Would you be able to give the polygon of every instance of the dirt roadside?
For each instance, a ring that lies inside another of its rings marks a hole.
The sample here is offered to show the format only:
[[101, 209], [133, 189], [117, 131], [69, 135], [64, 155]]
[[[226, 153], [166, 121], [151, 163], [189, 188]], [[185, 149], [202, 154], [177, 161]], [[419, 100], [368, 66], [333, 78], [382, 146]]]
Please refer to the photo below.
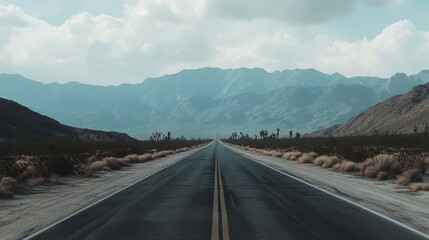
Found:
[[289, 161], [281, 158], [271, 157], [247, 151], [237, 148], [224, 145], [239, 153], [256, 161], [283, 172], [287, 173], [323, 189], [346, 198], [363, 206], [376, 211], [427, 234], [429, 234], [429, 192], [411, 192], [408, 187], [402, 187], [396, 184], [392, 181], [378, 181], [366, 178], [359, 177], [352, 174], [338, 172], [326, 169], [310, 164], [301, 164], [294, 161]]
[[205, 147], [201, 147], [184, 152], [171, 155], [163, 158], [132, 165], [119, 171], [101, 172], [96, 173], [96, 177], [84, 177], [74, 176], [61, 178], [61, 185], [53, 185], [49, 186], [45, 185], [39, 186], [25, 192], [17, 194], [11, 199], [0, 199], [0, 239], [21, 239], [91, 204], [106, 196], [119, 190], [159, 170], [177, 162]]

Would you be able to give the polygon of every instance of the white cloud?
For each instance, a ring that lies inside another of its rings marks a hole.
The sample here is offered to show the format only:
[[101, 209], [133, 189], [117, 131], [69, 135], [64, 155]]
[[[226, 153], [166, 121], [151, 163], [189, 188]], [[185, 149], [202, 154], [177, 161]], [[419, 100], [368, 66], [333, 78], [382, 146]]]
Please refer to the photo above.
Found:
[[250, 3], [246, 0], [236, 0], [222, 1], [212, 0], [210, 3], [210, 10], [217, 15], [236, 19], [253, 20], [259, 18], [264, 18], [275, 19], [288, 22], [307, 24], [315, 24], [327, 21], [351, 13], [354, 9], [356, 5], [360, 3], [375, 6], [387, 5], [400, 3], [403, 0], [316, 0], [254, 0]]
[[[327, 72], [339, 72], [349, 75], [379, 75], [386, 76], [398, 71], [413, 73], [428, 67], [429, 45], [428, 32], [419, 29], [409, 20], [400, 21], [385, 28], [383, 32], [373, 39], [364, 39], [352, 41], [338, 41], [323, 33], [317, 26], [286, 23], [282, 20], [265, 17], [257, 17], [250, 21], [245, 21], [213, 15], [213, 0], [157, 0], [151, 1], [131, 0], [126, 3], [123, 17], [114, 17], [107, 15], [94, 15], [84, 12], [73, 16], [59, 26], [54, 26], [24, 12], [14, 5], [0, 6], [0, 72], [17, 73], [45, 82], [57, 81], [61, 82], [78, 81], [95, 84], [119, 84], [123, 82], [141, 82], [145, 77], [161, 75], [178, 71], [184, 68], [195, 68], [209, 66], [217, 66], [225, 68], [245, 67], [262, 67], [270, 70], [287, 69], [299, 67], [314, 67]], [[392, 4], [398, 0], [360, 0], [370, 4]], [[254, 5], [246, 4], [246, 11], [262, 11], [266, 16], [271, 10], [267, 8], [254, 9]], [[343, 1], [353, 6], [358, 0]], [[269, 0], [275, 5], [278, 0]], [[301, 1], [308, 4], [313, 1]], [[235, 0], [237, 5], [242, 0]]]
[[389, 76], [396, 72], [400, 72], [415, 73], [420, 70], [429, 68], [429, 32], [417, 29], [414, 23], [408, 20], [401, 20], [387, 27], [378, 35], [373, 39], [364, 39], [355, 42], [335, 41], [331, 41], [325, 46], [325, 50], [321, 52], [319, 57], [312, 62], [315, 66], [328, 71], [341, 71], [350, 75], [360, 75], [364, 74], [369, 75]]

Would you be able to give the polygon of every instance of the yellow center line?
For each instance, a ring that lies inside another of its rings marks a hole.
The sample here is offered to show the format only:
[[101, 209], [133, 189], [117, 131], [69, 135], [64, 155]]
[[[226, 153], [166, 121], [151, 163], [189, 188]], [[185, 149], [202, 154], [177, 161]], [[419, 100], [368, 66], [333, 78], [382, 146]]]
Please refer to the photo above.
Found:
[[224, 193], [221, 175], [221, 170], [220, 163], [218, 160], [218, 174], [219, 180], [220, 198], [221, 206], [222, 224], [222, 232], [223, 240], [229, 240], [229, 229], [228, 224], [226, 207]]
[[214, 186], [214, 196], [212, 220], [212, 234], [211, 239], [214, 240], [218, 240], [219, 238], [219, 226], [218, 203], [218, 174], [217, 167], [218, 163], [217, 154], [215, 151], [215, 167]]
[[228, 224], [226, 207], [221, 175], [220, 160], [219, 162], [218, 157], [217, 146], [215, 152], [215, 165], [214, 188], [214, 197], [213, 208], [212, 231], [212, 235], [211, 240], [217, 240], [221, 239], [219, 235], [219, 194], [220, 196], [221, 219], [222, 223], [222, 240], [229, 240], [229, 229]]

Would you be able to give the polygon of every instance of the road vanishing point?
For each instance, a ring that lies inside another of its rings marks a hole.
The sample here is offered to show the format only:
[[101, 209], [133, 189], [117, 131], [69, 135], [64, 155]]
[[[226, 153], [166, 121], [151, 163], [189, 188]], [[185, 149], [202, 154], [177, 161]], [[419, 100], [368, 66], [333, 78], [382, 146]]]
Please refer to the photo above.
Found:
[[362, 239], [396, 239], [400, 240], [417, 239], [427, 239], [427, 235], [344, 199], [306, 183], [297, 178], [260, 164], [236, 152], [218, 141], [215, 142], [176, 163], [141, 180], [78, 212], [28, 237], [27, 239], [71, 239], [75, 240], [94, 239], [110, 240], [117, 239], [226, 239], [325, 239], [329, 240]]

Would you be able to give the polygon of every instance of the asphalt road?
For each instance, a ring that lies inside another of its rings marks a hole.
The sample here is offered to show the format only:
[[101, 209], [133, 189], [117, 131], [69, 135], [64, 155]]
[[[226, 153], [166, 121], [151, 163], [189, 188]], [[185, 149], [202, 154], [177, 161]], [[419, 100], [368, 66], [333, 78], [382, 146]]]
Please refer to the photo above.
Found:
[[213, 239], [213, 237], [236, 239], [342, 239], [425, 239], [408, 230], [355, 206], [243, 157], [220, 144], [214, 144], [175, 164], [153, 175], [33, 237], [32, 239], [156, 239]]

